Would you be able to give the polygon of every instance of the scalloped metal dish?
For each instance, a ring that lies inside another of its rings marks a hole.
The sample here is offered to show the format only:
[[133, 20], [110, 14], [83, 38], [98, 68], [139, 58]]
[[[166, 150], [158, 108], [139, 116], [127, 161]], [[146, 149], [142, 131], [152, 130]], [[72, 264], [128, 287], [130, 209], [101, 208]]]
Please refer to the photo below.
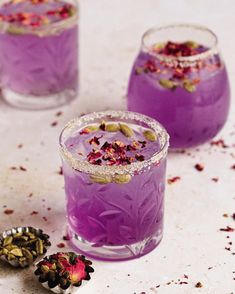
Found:
[[[7, 237], [12, 235], [16, 233], [27, 232], [31, 232], [35, 233], [35, 235], [39, 237], [43, 235], [44, 233], [42, 229], [32, 227], [28, 226], [30, 227], [15, 227], [11, 229], [7, 230], [6, 230], [0, 234], [0, 241], [2, 241]], [[28, 266], [33, 263], [29, 263], [26, 261], [20, 264], [18, 260], [8, 260], [5, 255], [1, 255], [0, 258], [8, 263], [14, 267], [19, 267], [23, 268], [28, 267]], [[43, 257], [47, 252], [47, 251], [43, 254], [41, 255], [36, 258], [33, 262], [37, 261]], [[46, 248], [46, 250], [50, 247], [50, 242], [45, 246]]]
[[57, 285], [56, 287], [52, 288], [49, 287], [47, 282], [43, 283], [40, 284], [46, 289], [58, 294], [70, 294], [74, 293], [79, 290], [83, 286], [84, 282], [83, 280], [83, 284], [81, 286], [77, 287], [75, 287], [72, 285], [68, 288], [65, 290], [60, 287]]

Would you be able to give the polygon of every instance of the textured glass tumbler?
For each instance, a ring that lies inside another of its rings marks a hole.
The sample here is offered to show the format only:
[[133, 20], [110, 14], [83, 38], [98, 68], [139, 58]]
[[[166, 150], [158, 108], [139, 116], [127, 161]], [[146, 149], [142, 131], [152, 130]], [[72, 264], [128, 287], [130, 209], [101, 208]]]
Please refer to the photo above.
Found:
[[[155, 120], [146, 116], [136, 113], [124, 111], [108, 111], [89, 114], [73, 120], [66, 125], [60, 136], [60, 151], [62, 159], [65, 184], [65, 191], [67, 199], [67, 210], [68, 234], [74, 247], [85, 254], [101, 260], [123, 260], [136, 258], [146, 254], [155, 248], [162, 239], [163, 231], [164, 201], [166, 158], [168, 147], [169, 137], [165, 129]], [[88, 125], [110, 120], [114, 123], [120, 122], [138, 127], [144, 127], [149, 128], [155, 133], [159, 143], [158, 147], [149, 158], [140, 162], [134, 162], [126, 165], [110, 166], [94, 165], [85, 160], [80, 160], [71, 153], [66, 142], [70, 142], [69, 146], [76, 144], [77, 140], [76, 134], [82, 129], [86, 130]]]
[[225, 64], [218, 49], [218, 41], [216, 35], [208, 29], [200, 26], [185, 24], [180, 24], [150, 29], [143, 35], [141, 47], [140, 51], [134, 63], [130, 78], [127, 96], [128, 104], [128, 110], [139, 112], [154, 118], [160, 122], [166, 129], [170, 136], [170, 148], [184, 148], [196, 146], [206, 142], [214, 137], [223, 127], [227, 119], [230, 103], [230, 90], [228, 77]]
[[0, 8], [0, 14], [6, 14], [5, 18], [0, 19], [0, 86], [2, 90], [2, 95], [6, 102], [11, 105], [18, 108], [36, 110], [53, 108], [67, 103], [76, 98], [78, 91], [78, 5], [76, 1], [64, 0], [54, 0], [42, 1], [24, 0], [22, 1], [4, 1]]

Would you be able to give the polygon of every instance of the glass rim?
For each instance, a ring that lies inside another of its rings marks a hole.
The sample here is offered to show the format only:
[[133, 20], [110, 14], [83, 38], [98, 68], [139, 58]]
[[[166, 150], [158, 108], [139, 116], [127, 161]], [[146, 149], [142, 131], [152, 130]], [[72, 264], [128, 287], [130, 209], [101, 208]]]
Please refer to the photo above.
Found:
[[[164, 60], [170, 62], [178, 61], [187, 62], [192, 62], [203, 59], [207, 58], [212, 55], [218, 53], [218, 39], [216, 34], [210, 29], [205, 26], [201, 25], [186, 23], [174, 23], [176, 24], [172, 24], [161, 26], [155, 26], [147, 30], [143, 35], [141, 41], [141, 46], [145, 51], [161, 60]], [[190, 28], [192, 29], [206, 32], [214, 38], [214, 41], [212, 45], [206, 51], [190, 56], [178, 56], [180, 57], [173, 56], [169, 56], [150, 51], [150, 46], [146, 44], [146, 39], [150, 34], [163, 30], [167, 29], [171, 29], [174, 28]]]
[[[118, 110], [119, 111], [111, 111], [107, 110], [109, 111], [93, 112], [80, 117], [75, 118], [69, 121], [62, 130], [59, 137], [59, 149], [61, 157], [67, 162], [68, 162], [73, 169], [89, 174], [108, 175], [125, 174], [129, 174], [133, 175], [149, 168], [153, 165], [161, 161], [167, 154], [168, 149], [169, 145], [169, 136], [165, 128], [158, 122], [154, 119], [144, 115], [135, 112]], [[144, 123], [156, 133], [156, 135], [161, 136], [160, 141], [161, 146], [160, 150], [154, 153], [150, 158], [145, 160], [141, 162], [134, 162], [130, 164], [126, 165], [114, 166], [100, 165], [94, 165], [83, 159], [74, 158], [71, 152], [69, 152], [64, 143], [64, 137], [68, 131], [71, 136], [74, 131], [80, 127], [84, 127], [89, 123], [93, 123], [95, 119], [101, 119], [109, 116], [112, 118], [127, 119], [139, 121], [140, 123]]]
[[[39, 27], [31, 27], [23, 26], [5, 21], [0, 21], [0, 32], [3, 33], [7, 33], [13, 35], [19, 35], [19, 36], [28, 34], [37, 35], [41, 37], [49, 35], [57, 34], [59, 32], [65, 29], [72, 27], [77, 24], [78, 18], [79, 17], [78, 4], [79, 3], [75, 2], [75, 14], [70, 17], [66, 19], [62, 20]], [[8, 32], [9, 29], [13, 29], [13, 32]], [[20, 27], [21, 31], [17, 33], [17, 29], [19, 29]], [[14, 33], [14, 28], [16, 29], [16, 33]]]

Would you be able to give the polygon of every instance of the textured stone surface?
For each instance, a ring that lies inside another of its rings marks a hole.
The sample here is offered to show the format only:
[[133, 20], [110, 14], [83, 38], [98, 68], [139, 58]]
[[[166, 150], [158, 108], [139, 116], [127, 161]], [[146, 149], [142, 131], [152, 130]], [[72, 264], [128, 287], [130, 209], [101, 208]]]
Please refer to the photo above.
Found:
[[[12, 109], [0, 101], [0, 134], [1, 138], [0, 157], [0, 231], [18, 225], [31, 225], [40, 227], [51, 235], [53, 244], [49, 253], [61, 250], [55, 245], [62, 242], [65, 226], [65, 208], [63, 182], [63, 177], [58, 174], [61, 165], [58, 153], [58, 136], [63, 125], [70, 119], [84, 112], [111, 108], [116, 109], [125, 107], [124, 98], [130, 69], [134, 58], [139, 49], [141, 35], [149, 26], [165, 24], [171, 22], [185, 22], [200, 23], [208, 26], [216, 32], [220, 41], [220, 47], [227, 64], [233, 91], [233, 82], [235, 78], [234, 28], [235, 24], [234, 14], [235, 4], [232, 0], [221, 1], [189, 0], [166, 1], [148, 0], [113, 0], [81, 1], [81, 90], [79, 98], [70, 105], [59, 109], [41, 112], [29, 112]], [[180, 293], [231, 294], [235, 288], [234, 257], [231, 253], [235, 251], [235, 233], [222, 232], [218, 229], [228, 226], [235, 227], [235, 222], [230, 215], [235, 212], [235, 171], [230, 168], [235, 162], [235, 147], [224, 148], [207, 144], [199, 148], [190, 150], [185, 154], [170, 154], [168, 164], [168, 179], [179, 175], [181, 179], [167, 186], [165, 228], [164, 239], [156, 250], [143, 258], [129, 262], [110, 263], [94, 262], [96, 271], [91, 281], [80, 289], [79, 293], [101, 294]], [[31, 275], [34, 269], [16, 271], [0, 262], [0, 293], [47, 293]], [[234, 107], [233, 104], [229, 122], [217, 138], [223, 138], [228, 145], [235, 144]], [[205, 169], [199, 173], [193, 166], [198, 163], [204, 164]], [[25, 167], [28, 171], [11, 170], [12, 166]], [[3, 213], [6, 208], [15, 210], [10, 216]], [[229, 241], [233, 241], [231, 252], [225, 249]], [[199, 289], [194, 286], [199, 281], [204, 285]], [[60, 109], [63, 113], [60, 117], [55, 116]], [[50, 126], [55, 121], [59, 122], [55, 127]], [[219, 177], [219, 181], [215, 182], [210, 179]], [[18, 148], [18, 144], [23, 144], [23, 148]], [[179, 285], [180, 281], [189, 283]], [[229, 217], [222, 217], [225, 212]], [[188, 274], [188, 279], [182, 277]], [[231, 235], [230, 240], [225, 238]]]

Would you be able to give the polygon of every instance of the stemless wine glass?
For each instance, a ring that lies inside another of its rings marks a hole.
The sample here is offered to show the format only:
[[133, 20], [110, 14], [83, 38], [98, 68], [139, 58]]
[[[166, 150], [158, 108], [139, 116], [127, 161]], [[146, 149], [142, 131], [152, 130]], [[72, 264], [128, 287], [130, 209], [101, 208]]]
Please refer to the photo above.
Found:
[[140, 53], [138, 55], [133, 67], [130, 78], [127, 96], [128, 102], [128, 110], [135, 111], [148, 115], [158, 120], [167, 130], [170, 135], [170, 144], [171, 148], [182, 148], [195, 146], [203, 143], [214, 137], [221, 129], [225, 123], [228, 115], [230, 100], [230, 91], [228, 78], [225, 65], [217, 48], [217, 37], [213, 32], [206, 28], [201, 26], [185, 24], [180, 24], [150, 29], [143, 35]]
[[[163, 127], [153, 119], [137, 113], [122, 111], [108, 111], [89, 114], [69, 122], [62, 132], [60, 138], [60, 150], [62, 158], [65, 183], [65, 190], [67, 198], [67, 209], [68, 231], [72, 243], [78, 250], [96, 258], [106, 260], [123, 260], [139, 257], [153, 250], [161, 241], [163, 232], [164, 197], [165, 183], [166, 158], [168, 147], [168, 135]], [[146, 139], [142, 138], [144, 132]]]
[[0, 6], [0, 83], [3, 97], [8, 103], [18, 108], [31, 109], [45, 109], [55, 107], [67, 103], [76, 97], [78, 89], [78, 6], [77, 1], [73, 0], [3, 0]]

